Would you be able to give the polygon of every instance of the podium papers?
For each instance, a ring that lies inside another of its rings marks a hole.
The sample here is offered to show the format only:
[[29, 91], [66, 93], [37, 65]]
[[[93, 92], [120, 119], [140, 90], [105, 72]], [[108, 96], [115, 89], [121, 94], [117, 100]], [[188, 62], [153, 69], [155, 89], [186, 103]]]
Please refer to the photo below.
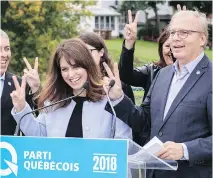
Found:
[[[167, 160], [163, 160], [157, 157], [152, 153], [154, 149], [150, 149], [150, 153], [148, 147], [142, 148], [144, 147], [142, 147], [136, 143], [130, 140], [129, 141], [128, 160], [128, 167], [130, 170], [132, 178], [146, 178], [146, 170], [148, 169], [152, 169], [176, 171], [178, 167], [178, 165], [177, 161]], [[149, 147], [152, 148], [154, 147]]]
[[152, 138], [147, 144], [142, 147], [150, 152], [148, 153], [156, 154], [158, 152], [162, 149], [163, 149], [164, 145], [163, 147], [163, 142], [160, 140], [156, 137], [156, 136]]

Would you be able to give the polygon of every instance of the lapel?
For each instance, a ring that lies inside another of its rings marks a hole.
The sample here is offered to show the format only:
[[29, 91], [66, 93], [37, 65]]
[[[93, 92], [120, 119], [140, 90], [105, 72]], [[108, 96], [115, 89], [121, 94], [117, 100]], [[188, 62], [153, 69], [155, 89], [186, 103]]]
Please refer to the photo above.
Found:
[[2, 93], [1, 101], [1, 105], [2, 109], [3, 109], [5, 105], [8, 101], [9, 100], [11, 99], [10, 94], [14, 89], [14, 83], [13, 85], [12, 74], [7, 72], [6, 71], [5, 76], [4, 85]]
[[[161, 126], [160, 128], [160, 130], [163, 126], [171, 116], [174, 111], [178, 106], [180, 103], [199, 79], [205, 72], [206, 69], [209, 63], [209, 61], [205, 54], [203, 58], [201, 61], [200, 61], [191, 74], [183, 86], [180, 91], [177, 95], [172, 104], [166, 116], [165, 117], [164, 121]], [[198, 75], [197, 72], [197, 71], [200, 71]]]
[[161, 103], [159, 106], [160, 112], [160, 116], [158, 117], [160, 120], [161, 123], [163, 121], [164, 111], [167, 99], [168, 93], [171, 83], [174, 73], [173, 69], [173, 65], [172, 64], [168, 70], [170, 71], [166, 72], [166, 73], [164, 77], [162, 82], [160, 82], [160, 90], [158, 87], [158, 91], [162, 91], [160, 93], [160, 97], [159, 95]]
[[50, 113], [48, 115], [48, 122], [50, 126], [49, 125], [50, 130], [49, 128], [50, 135], [62, 137], [65, 137], [68, 125], [69, 122], [74, 108], [75, 106], [75, 102], [72, 100], [70, 104], [64, 108], [61, 108], [54, 111], [50, 111]]

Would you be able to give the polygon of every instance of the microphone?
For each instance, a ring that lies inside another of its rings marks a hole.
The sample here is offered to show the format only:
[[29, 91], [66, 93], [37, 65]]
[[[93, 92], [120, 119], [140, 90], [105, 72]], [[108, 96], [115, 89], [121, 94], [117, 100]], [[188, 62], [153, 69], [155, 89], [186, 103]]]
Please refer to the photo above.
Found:
[[112, 119], [112, 124], [111, 129], [110, 138], [114, 138], [115, 136], [116, 123], [116, 113], [113, 106], [111, 102], [111, 99], [109, 97], [109, 92], [111, 88], [115, 85], [115, 81], [116, 80], [112, 79], [109, 84], [110, 88], [109, 89], [107, 94], [106, 92], [107, 99], [110, 106], [112, 110], [113, 114], [115, 117], [115, 118], [113, 117], [115, 119]]
[[60, 103], [66, 101], [70, 99], [72, 99], [80, 95], [83, 91], [88, 89], [89, 85], [89, 82], [87, 81], [83, 84], [82, 89], [77, 95], [69, 97], [53, 103], [46, 106], [41, 107], [31, 111], [23, 115], [17, 124], [14, 134], [14, 136], [19, 136], [20, 134], [20, 125], [23, 118], [27, 115], [35, 112], [49, 107]]
[[112, 88], [115, 84], [115, 80], [113, 79], [112, 79], [109, 84], [110, 88]]

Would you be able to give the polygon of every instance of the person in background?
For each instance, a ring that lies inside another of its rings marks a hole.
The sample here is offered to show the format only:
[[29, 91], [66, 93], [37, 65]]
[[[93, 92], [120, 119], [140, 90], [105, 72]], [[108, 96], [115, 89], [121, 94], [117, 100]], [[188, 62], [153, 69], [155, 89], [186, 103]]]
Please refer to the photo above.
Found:
[[134, 53], [136, 40], [137, 38], [137, 24], [139, 16], [139, 12], [137, 12], [134, 20], [133, 22], [131, 10], [128, 11], [128, 16], [129, 24], [126, 24], [124, 29], [125, 33], [125, 39], [123, 43], [122, 50], [120, 57], [119, 65], [119, 69], [121, 81], [129, 85], [135, 86], [136, 87], [140, 87], [144, 88], [144, 94], [142, 102], [145, 98], [152, 82], [156, 75], [160, 69], [172, 64], [175, 60], [172, 55], [170, 45], [169, 34], [167, 28], [165, 28], [158, 39], [158, 52], [160, 59], [158, 62], [154, 62], [149, 64], [147, 64], [141, 67], [133, 68]]
[[[13, 118], [11, 114], [11, 110], [13, 106], [10, 94], [15, 88], [14, 83], [13, 85], [12, 76], [15, 74], [10, 73], [8, 70], [9, 63], [11, 59], [11, 52], [10, 41], [8, 35], [2, 30], [0, 30], [0, 34], [1, 40], [0, 50], [1, 54], [0, 55], [1, 59], [0, 70], [0, 80], [1, 84], [0, 86], [1, 108], [1, 130], [0, 134], [3, 135], [13, 135], [15, 131], [16, 125], [16, 123]], [[40, 81], [38, 73], [38, 58], [35, 59], [35, 65], [33, 69], [25, 57], [24, 61], [28, 69], [24, 69], [24, 75], [27, 81], [28, 86], [26, 88], [26, 99], [32, 108], [36, 108], [36, 104], [33, 99], [34, 94], [39, 90], [40, 85]], [[21, 83], [21, 78], [18, 78], [19, 83]]]
[[[106, 97], [102, 86], [103, 82], [101, 74], [97, 69], [95, 62], [90, 51], [85, 44], [79, 39], [70, 39], [60, 44], [57, 48], [50, 62], [48, 76], [46, 83], [41, 92], [38, 99], [38, 106], [40, 107], [44, 106], [44, 103], [53, 103], [71, 96], [75, 96], [72, 100], [70, 99], [56, 105], [52, 106], [39, 114], [39, 115], [35, 120], [33, 114], [26, 115], [21, 121], [20, 126], [25, 135], [30, 136], [57, 137], [101, 138], [119, 138], [132, 139], [132, 132], [129, 126], [112, 114], [106, 111], [105, 107], [108, 101]], [[24, 77], [20, 86], [15, 76], [13, 78], [15, 86], [15, 91], [11, 92], [11, 96], [14, 107], [11, 112], [16, 122], [20, 122], [21, 117], [32, 109], [25, 100], [25, 88], [26, 82]], [[113, 132], [113, 120], [116, 119], [115, 132]], [[88, 89], [83, 89], [83, 87], [87, 81], [88, 85]]]
[[[94, 32], [84, 32], [86, 33], [82, 33], [79, 37], [82, 41], [86, 43], [87, 46], [91, 52], [92, 55], [98, 68], [102, 74], [103, 78], [105, 76], [107, 76], [107, 74], [103, 66], [103, 62], [107, 63], [109, 67], [113, 70], [113, 62], [110, 58], [108, 52], [108, 50], [106, 46], [104, 41], [101, 36], [100, 36]], [[135, 100], [133, 92], [131, 86], [128, 85], [124, 83], [122, 83], [122, 88], [125, 94], [135, 103]]]

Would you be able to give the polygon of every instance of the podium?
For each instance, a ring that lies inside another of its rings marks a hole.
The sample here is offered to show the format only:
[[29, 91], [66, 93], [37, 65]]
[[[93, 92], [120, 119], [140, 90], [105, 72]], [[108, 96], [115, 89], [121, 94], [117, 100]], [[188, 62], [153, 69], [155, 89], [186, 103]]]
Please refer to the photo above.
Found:
[[147, 150], [146, 150], [142, 147], [133, 141], [131, 140], [129, 140], [128, 159], [128, 167], [129, 171], [128, 174], [128, 178], [146, 178], [147, 173], [147, 169], [158, 170], [163, 170], [176, 171], [178, 167], [178, 165], [177, 161], [169, 160], [163, 160], [157, 157]]
[[177, 162], [173, 161], [167, 161], [159, 159], [131, 140], [121, 139], [111, 139], [99, 138], [95, 139], [89, 138], [65, 138], [59, 137], [55, 138], [51, 137], [30, 137], [0, 136], [0, 177], [3, 176], [6, 178], [37, 178], [41, 177], [48, 178], [57, 178], [61, 177], [66, 178], [82, 178], [86, 177], [93, 178], [146, 178], [146, 169], [152, 169], [169, 170], [173, 171], [177, 170]]

